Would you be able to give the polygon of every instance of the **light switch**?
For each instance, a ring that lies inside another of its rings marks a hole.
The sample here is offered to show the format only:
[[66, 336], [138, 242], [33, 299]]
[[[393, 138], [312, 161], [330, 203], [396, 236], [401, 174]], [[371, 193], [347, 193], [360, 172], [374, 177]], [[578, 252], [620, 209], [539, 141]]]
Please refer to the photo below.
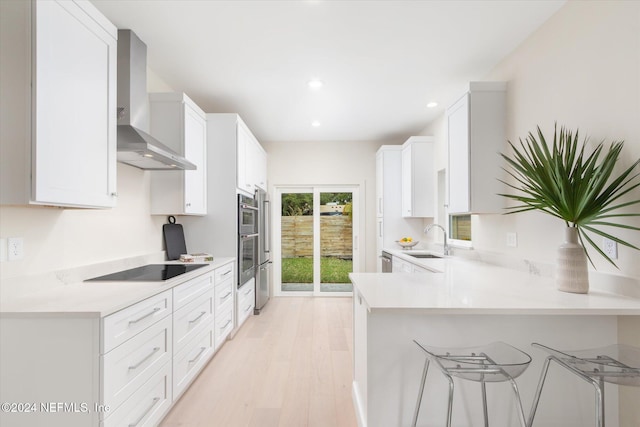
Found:
[[517, 233], [513, 232], [509, 232], [511, 233], [507, 233], [506, 238], [506, 243], [507, 247], [517, 247]]

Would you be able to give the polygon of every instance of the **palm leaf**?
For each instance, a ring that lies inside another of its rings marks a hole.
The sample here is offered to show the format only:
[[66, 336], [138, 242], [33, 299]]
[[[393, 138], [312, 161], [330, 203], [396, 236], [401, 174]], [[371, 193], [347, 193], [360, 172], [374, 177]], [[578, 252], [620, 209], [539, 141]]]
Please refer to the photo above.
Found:
[[508, 207], [506, 214], [512, 214], [534, 210], [539, 210], [565, 221], [568, 226], [577, 227], [579, 237], [589, 261], [593, 264], [586, 243], [612, 264], [616, 265], [593, 240], [588, 233], [599, 235], [636, 250], [640, 249], [617, 237], [603, 231], [598, 227], [610, 227], [627, 230], [640, 231], [638, 227], [613, 222], [611, 218], [638, 217], [640, 212], [626, 212], [620, 210], [640, 203], [640, 199], [627, 200], [632, 191], [640, 187], [639, 159], [619, 174], [613, 175], [624, 145], [622, 141], [613, 142], [608, 147], [601, 141], [588, 154], [585, 150], [587, 139], [580, 143], [578, 129], [574, 132], [563, 127], [559, 131], [556, 123], [552, 140], [548, 142], [539, 126], [516, 144], [507, 141], [512, 155], [500, 154], [507, 164], [503, 170], [512, 178], [512, 182], [501, 181], [509, 188], [516, 190], [516, 194], [498, 194], [503, 197], [516, 201], [517, 205]]

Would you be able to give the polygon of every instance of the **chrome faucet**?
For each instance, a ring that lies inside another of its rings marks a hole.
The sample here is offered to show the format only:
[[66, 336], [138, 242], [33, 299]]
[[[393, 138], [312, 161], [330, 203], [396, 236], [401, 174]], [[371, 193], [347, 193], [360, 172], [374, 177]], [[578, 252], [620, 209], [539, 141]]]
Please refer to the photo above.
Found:
[[439, 228], [443, 231], [444, 235], [444, 244], [443, 251], [445, 256], [448, 256], [450, 253], [450, 249], [448, 245], [447, 236], [446, 230], [440, 225], [438, 224], [429, 224], [424, 230], [424, 234], [427, 234], [431, 229], [435, 227]]

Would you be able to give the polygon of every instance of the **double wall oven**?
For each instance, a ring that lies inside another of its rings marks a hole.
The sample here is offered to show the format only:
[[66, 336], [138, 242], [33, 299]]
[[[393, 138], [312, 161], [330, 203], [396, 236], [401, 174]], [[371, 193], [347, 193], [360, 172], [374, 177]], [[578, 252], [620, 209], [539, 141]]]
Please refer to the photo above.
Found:
[[240, 194], [238, 197], [238, 231], [239, 229], [238, 260], [239, 271], [238, 278], [238, 288], [242, 287], [249, 280], [254, 277], [258, 261], [258, 208], [256, 200], [254, 198]]

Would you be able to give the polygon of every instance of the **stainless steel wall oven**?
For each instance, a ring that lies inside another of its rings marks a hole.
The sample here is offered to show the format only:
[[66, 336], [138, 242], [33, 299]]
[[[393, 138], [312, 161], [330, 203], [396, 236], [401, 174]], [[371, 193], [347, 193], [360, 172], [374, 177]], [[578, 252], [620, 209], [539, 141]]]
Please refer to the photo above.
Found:
[[238, 265], [239, 269], [238, 276], [238, 288], [254, 277], [257, 265], [258, 249], [258, 208], [255, 199], [244, 195], [238, 195], [238, 225], [239, 235], [238, 240]]

